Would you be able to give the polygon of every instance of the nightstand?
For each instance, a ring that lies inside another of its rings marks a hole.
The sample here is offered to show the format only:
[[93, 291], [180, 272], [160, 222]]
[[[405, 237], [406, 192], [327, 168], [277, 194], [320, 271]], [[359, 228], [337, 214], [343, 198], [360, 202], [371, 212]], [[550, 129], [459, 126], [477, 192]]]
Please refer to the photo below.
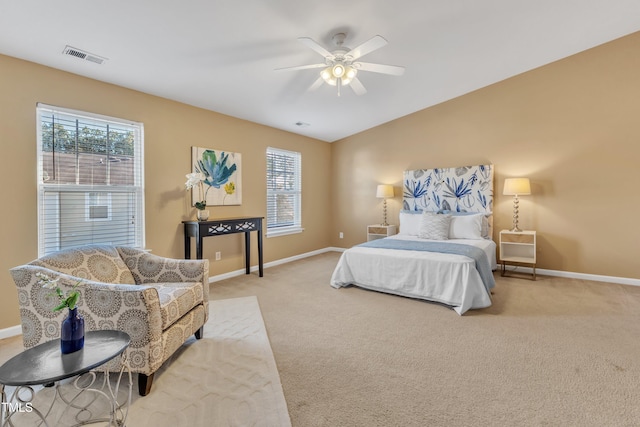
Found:
[[536, 262], [536, 231], [526, 231], [516, 232], [505, 230], [499, 232], [500, 261], [502, 265], [501, 273], [504, 277], [506, 273], [506, 264], [524, 265], [532, 267], [533, 271], [532, 275], [534, 280], [536, 280], [536, 272], [535, 268]]
[[393, 235], [397, 233], [396, 229], [396, 225], [368, 225], [367, 228], [367, 241], [369, 241], [387, 237]]

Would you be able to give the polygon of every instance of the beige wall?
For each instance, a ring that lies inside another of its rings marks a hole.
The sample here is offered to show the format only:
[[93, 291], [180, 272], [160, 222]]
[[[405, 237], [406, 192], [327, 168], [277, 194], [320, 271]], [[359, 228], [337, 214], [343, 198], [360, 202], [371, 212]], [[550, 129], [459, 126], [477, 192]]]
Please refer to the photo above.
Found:
[[[639, 247], [640, 222], [636, 220], [640, 207], [638, 188], [640, 181], [640, 32], [416, 113], [332, 144], [333, 209], [332, 242], [334, 246], [347, 247], [366, 240], [366, 225], [381, 222], [382, 202], [375, 198], [375, 187], [379, 182], [395, 185], [396, 198], [389, 202], [389, 214], [396, 225], [402, 198], [402, 171], [421, 168], [461, 166], [489, 162], [495, 165], [495, 230], [511, 228], [512, 214], [512, 197], [501, 195], [504, 178], [526, 176], [531, 179], [533, 195], [520, 198], [520, 225], [539, 232], [539, 268], [640, 279]], [[343, 241], [337, 237], [340, 231], [346, 233]]]
[[[284, 258], [329, 246], [329, 199], [330, 144], [204, 110], [12, 58], [0, 55], [0, 146], [2, 150], [2, 166], [0, 170], [2, 209], [0, 213], [2, 232], [0, 267], [0, 329], [19, 324], [16, 288], [7, 270], [37, 257], [36, 166], [36, 102], [143, 122], [145, 127], [145, 166], [146, 244], [155, 254], [173, 257], [183, 257], [183, 233], [181, 221], [195, 218], [195, 210], [190, 207], [188, 192], [184, 191], [185, 174], [190, 173], [191, 145], [242, 153], [243, 202], [241, 206], [211, 207], [212, 219], [248, 215], [264, 216], [266, 211], [266, 148], [270, 146], [302, 152], [303, 167], [303, 221], [304, 233], [264, 239], [265, 262]], [[236, 234], [205, 239], [204, 255], [211, 260], [211, 276], [244, 268], [242, 235]], [[255, 251], [255, 233], [252, 233], [253, 264], [257, 262]], [[222, 261], [213, 261], [215, 251], [222, 251]]]

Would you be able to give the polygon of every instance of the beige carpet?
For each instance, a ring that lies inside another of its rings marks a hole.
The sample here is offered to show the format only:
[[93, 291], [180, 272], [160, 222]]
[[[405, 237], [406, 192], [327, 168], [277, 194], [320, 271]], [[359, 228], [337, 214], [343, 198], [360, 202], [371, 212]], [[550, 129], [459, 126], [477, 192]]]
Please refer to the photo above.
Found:
[[462, 317], [444, 306], [354, 288], [332, 289], [328, 280], [340, 254], [329, 253], [265, 270], [265, 277], [243, 276], [212, 284], [212, 298], [226, 298], [257, 294], [278, 367], [293, 426], [325, 426], [640, 426], [640, 287], [546, 277], [533, 281], [496, 276], [497, 284], [492, 308], [470, 311]]
[[[200, 340], [191, 339], [156, 373], [151, 393], [145, 397], [139, 397], [135, 392], [126, 423], [130, 427], [190, 427], [199, 426], [234, 427], [291, 426], [277, 370], [256, 297], [246, 297], [212, 302], [210, 306], [210, 318], [205, 327], [204, 337]], [[36, 407], [51, 401], [53, 389], [42, 389], [37, 394]], [[26, 422], [31, 417], [23, 419], [17, 426], [36, 424]], [[94, 413], [101, 413], [99, 408], [93, 406]], [[136, 375], [132, 389], [137, 390]], [[62, 389], [71, 391], [70, 385], [65, 385]], [[60, 416], [61, 411], [55, 411], [55, 419]], [[71, 425], [65, 421], [59, 425]], [[62, 420], [72, 420], [68, 416]], [[56, 405], [57, 410], [63, 405]]]

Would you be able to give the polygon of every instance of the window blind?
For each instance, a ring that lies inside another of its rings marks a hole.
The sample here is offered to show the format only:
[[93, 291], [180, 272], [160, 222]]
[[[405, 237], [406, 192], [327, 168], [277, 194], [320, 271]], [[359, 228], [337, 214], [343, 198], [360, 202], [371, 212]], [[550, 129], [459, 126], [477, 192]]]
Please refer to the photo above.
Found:
[[268, 147], [267, 152], [267, 236], [293, 233], [302, 231], [301, 220], [301, 198], [302, 194], [301, 179], [301, 153]]
[[141, 123], [38, 104], [37, 110], [38, 160], [38, 224], [39, 256], [67, 248], [88, 244], [106, 244], [144, 247], [143, 127]]

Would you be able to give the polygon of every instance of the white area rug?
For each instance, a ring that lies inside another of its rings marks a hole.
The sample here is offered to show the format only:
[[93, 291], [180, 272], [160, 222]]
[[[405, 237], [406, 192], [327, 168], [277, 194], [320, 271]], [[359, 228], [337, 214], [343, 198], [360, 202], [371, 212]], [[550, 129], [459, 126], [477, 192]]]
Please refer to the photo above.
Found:
[[[256, 296], [210, 301], [210, 317], [204, 329], [204, 337], [200, 340], [191, 337], [156, 373], [150, 394], [145, 397], [138, 396], [137, 374], [133, 374], [133, 392], [126, 425], [130, 427], [290, 427], [291, 423], [279, 376]], [[76, 423], [72, 419], [76, 412], [62, 415], [62, 411], [65, 407], [58, 397], [48, 420], [61, 420], [57, 425], [65, 427]], [[55, 391], [51, 388], [34, 387], [37, 391], [33, 407], [46, 410], [53, 399]], [[35, 413], [16, 413], [12, 419], [18, 427], [42, 425], [36, 420]], [[106, 414], [108, 410], [105, 401], [99, 399], [92, 407], [92, 414]], [[76, 393], [71, 384], [63, 384], [63, 394], [70, 397]], [[120, 402], [126, 401], [126, 392], [121, 389], [118, 395]], [[6, 391], [10, 395], [14, 388], [9, 386]], [[99, 427], [109, 423], [98, 423]]]
[[136, 396], [130, 409], [127, 426], [147, 427], [239, 426], [291, 426], [290, 420], [278, 372], [256, 296], [210, 301], [210, 317], [204, 329], [204, 337], [200, 340], [191, 339], [156, 373], [151, 393], [145, 397]]

